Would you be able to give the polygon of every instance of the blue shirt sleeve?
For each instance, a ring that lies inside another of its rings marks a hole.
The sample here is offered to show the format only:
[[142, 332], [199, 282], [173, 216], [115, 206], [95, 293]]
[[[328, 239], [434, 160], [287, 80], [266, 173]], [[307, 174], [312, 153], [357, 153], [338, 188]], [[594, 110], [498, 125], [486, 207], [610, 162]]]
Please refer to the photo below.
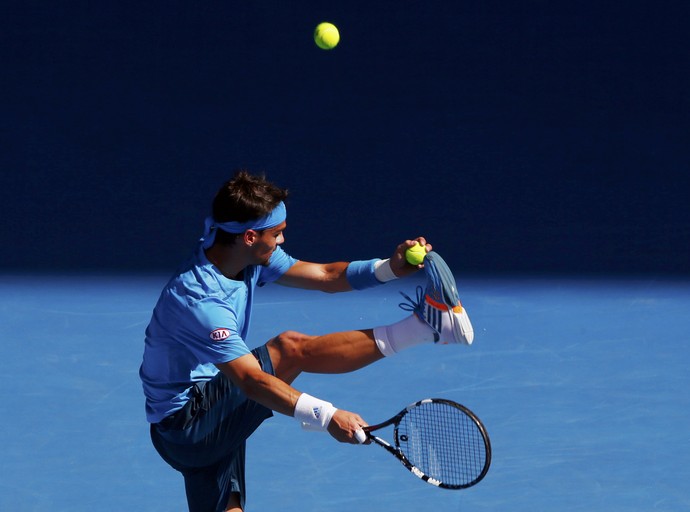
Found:
[[225, 302], [212, 297], [197, 302], [190, 307], [191, 317], [184, 327], [187, 347], [199, 361], [217, 364], [231, 361], [250, 352], [245, 342], [240, 335], [240, 329], [236, 312]]

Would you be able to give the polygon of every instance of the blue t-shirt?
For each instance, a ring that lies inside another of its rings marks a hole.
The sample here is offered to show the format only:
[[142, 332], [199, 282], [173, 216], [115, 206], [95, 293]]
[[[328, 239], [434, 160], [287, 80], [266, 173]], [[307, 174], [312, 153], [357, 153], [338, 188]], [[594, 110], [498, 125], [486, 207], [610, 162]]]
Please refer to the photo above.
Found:
[[146, 331], [144, 354], [140, 374], [146, 399], [146, 415], [149, 422], [156, 423], [183, 407], [189, 398], [189, 392], [196, 382], [209, 380], [219, 372], [215, 364], [229, 362], [250, 352], [245, 342], [249, 327], [255, 288], [278, 279], [297, 261], [277, 246], [267, 266], [250, 266], [244, 269], [244, 279], [240, 281], [227, 278], [206, 258], [203, 249], [199, 249], [183, 269], [169, 281], [161, 294]]

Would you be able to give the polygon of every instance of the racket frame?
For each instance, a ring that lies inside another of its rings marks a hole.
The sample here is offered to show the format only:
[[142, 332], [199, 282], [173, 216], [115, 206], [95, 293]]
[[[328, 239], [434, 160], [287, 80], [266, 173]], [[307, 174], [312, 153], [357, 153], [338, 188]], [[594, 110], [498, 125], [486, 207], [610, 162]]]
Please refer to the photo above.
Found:
[[[425, 482], [440, 488], [455, 490], [465, 489], [477, 484], [485, 477], [490, 467], [492, 451], [489, 436], [481, 420], [468, 408], [451, 400], [439, 398], [427, 398], [410, 404], [393, 417], [381, 423], [363, 428], [367, 438], [385, 449], [393, 455], [413, 474]], [[483, 440], [486, 453], [484, 467], [478, 476], [466, 484], [448, 484], [426, 474], [409, 461], [399, 445], [399, 439], [398, 428], [403, 417], [411, 410], [425, 403], [442, 403], [457, 408], [470, 418], [478, 428]], [[372, 434], [372, 432], [386, 427], [394, 425], [394, 438], [395, 446], [384, 439]]]

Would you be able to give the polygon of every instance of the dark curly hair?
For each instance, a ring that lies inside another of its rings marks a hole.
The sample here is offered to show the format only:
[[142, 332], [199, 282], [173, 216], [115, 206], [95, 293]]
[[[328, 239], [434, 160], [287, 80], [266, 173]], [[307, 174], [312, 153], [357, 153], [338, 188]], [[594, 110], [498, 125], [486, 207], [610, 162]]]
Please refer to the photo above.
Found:
[[[232, 178], [221, 186], [213, 200], [212, 213], [214, 220], [221, 223], [230, 221], [245, 222], [263, 217], [275, 208], [279, 203], [287, 198], [288, 191], [277, 186], [267, 180], [264, 175], [254, 175], [245, 170], [239, 170]], [[216, 242], [222, 244], [232, 244], [238, 235], [232, 234], [219, 230], [216, 236]]]

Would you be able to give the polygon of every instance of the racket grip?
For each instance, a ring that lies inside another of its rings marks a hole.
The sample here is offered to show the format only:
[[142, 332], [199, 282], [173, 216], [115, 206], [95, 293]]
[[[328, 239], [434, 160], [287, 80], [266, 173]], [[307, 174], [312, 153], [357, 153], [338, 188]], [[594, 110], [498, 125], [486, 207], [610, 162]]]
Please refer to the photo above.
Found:
[[357, 440], [360, 444], [364, 444], [367, 439], [367, 436], [364, 430], [360, 428], [361, 429], [356, 430], [354, 435]]

